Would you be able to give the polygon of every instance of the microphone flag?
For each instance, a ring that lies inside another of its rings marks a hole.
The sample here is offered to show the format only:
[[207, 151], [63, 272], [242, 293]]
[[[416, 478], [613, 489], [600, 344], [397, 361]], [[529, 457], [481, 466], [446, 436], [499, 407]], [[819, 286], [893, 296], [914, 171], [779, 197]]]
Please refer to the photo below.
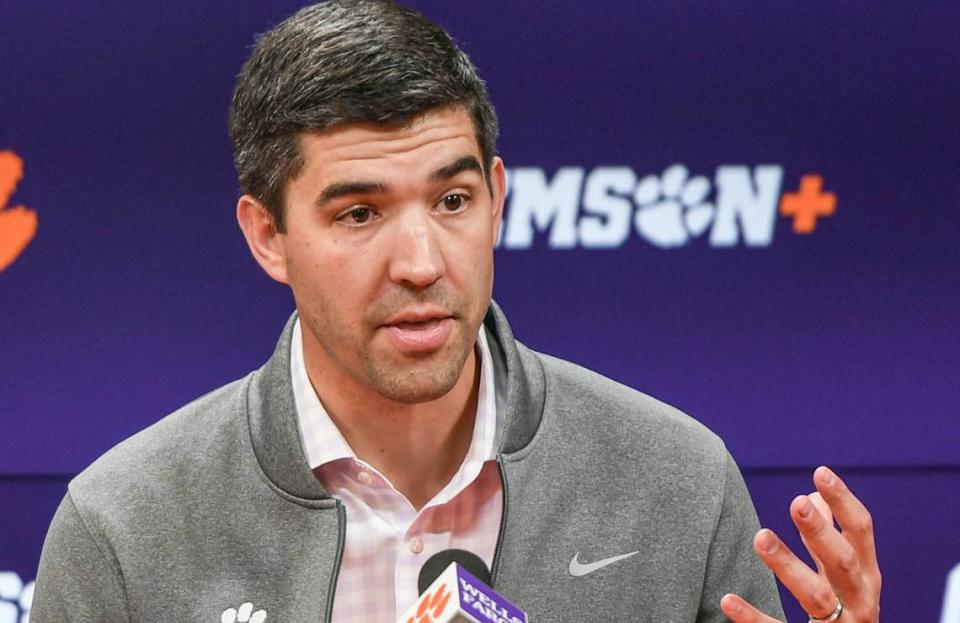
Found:
[[409, 609], [398, 619], [398, 623], [528, 623], [526, 613], [493, 590], [460, 565], [454, 562], [445, 569]]

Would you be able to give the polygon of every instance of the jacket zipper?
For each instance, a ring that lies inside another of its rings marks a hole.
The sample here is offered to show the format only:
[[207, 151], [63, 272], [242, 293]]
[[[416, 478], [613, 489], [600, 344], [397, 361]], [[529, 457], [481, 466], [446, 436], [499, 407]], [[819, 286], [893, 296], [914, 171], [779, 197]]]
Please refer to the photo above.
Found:
[[500, 564], [500, 546], [505, 529], [506, 519], [508, 508], [508, 490], [505, 469], [503, 464], [502, 455], [497, 455], [497, 461], [498, 469], [502, 487], [502, 508], [500, 522], [493, 556], [491, 574], [491, 585], [495, 586], [497, 576]]
[[339, 499], [336, 499], [338, 522], [338, 542], [336, 554], [336, 563], [331, 577], [325, 616], [325, 623], [331, 623], [332, 617], [334, 600], [338, 578], [341, 567], [345, 544], [346, 516], [345, 507]]

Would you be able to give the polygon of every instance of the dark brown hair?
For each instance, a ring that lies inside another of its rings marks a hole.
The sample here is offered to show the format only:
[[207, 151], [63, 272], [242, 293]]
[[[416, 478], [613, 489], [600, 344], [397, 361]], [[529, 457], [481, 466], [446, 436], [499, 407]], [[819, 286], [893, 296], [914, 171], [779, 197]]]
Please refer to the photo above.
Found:
[[399, 126], [432, 109], [460, 104], [472, 116], [488, 183], [498, 130], [497, 119], [484, 84], [470, 60], [445, 31], [415, 11], [384, 0], [333, 0], [302, 9], [259, 38], [238, 78], [230, 111], [230, 129], [241, 190], [253, 196], [270, 211], [280, 232], [284, 231], [284, 186], [304, 165], [298, 137], [307, 132], [320, 132], [344, 123], [365, 122]]

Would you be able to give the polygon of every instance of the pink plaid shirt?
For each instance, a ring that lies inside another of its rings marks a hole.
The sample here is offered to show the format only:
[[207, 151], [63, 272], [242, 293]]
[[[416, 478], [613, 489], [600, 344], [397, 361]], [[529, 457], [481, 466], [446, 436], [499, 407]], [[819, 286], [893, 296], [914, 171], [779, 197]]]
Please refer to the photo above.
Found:
[[477, 345], [481, 366], [476, 418], [471, 443], [462, 465], [448, 484], [418, 512], [382, 474], [356, 456], [326, 412], [310, 382], [304, 365], [301, 328], [298, 320], [294, 328], [291, 352], [292, 384], [306, 456], [312, 469], [328, 491], [343, 501], [347, 515], [346, 542], [334, 600], [333, 623], [390, 623], [417, 598], [417, 577], [423, 564], [432, 554], [445, 549], [456, 548], [471, 551], [491, 565], [502, 513], [502, 486], [495, 460], [496, 396], [491, 358], [484, 331], [480, 329]]

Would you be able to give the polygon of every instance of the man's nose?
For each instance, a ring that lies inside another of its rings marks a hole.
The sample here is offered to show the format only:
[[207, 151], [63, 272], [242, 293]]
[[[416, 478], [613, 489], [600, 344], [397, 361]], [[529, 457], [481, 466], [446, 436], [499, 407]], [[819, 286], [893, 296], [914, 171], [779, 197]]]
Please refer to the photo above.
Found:
[[432, 227], [429, 216], [414, 216], [401, 219], [394, 235], [393, 255], [391, 259], [389, 271], [390, 279], [396, 283], [418, 289], [426, 288], [444, 276], [446, 268], [440, 243]]

